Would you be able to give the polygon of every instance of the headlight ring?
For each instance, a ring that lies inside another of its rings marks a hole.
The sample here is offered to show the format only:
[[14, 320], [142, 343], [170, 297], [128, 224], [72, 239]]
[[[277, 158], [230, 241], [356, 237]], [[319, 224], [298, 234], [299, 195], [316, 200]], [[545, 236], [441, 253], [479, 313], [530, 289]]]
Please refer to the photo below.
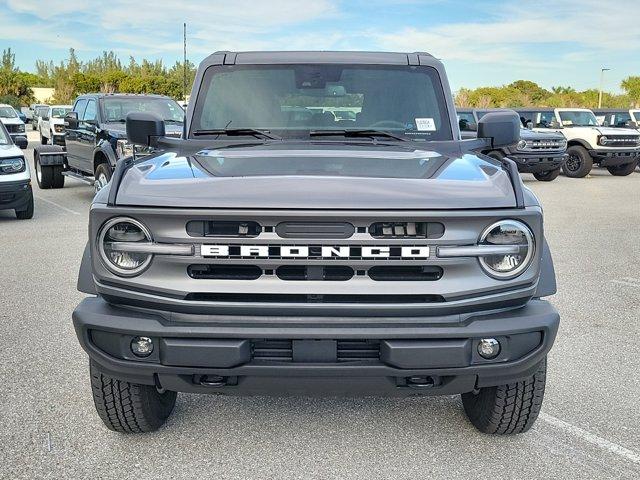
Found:
[[147, 269], [154, 255], [150, 253], [142, 253], [117, 249], [113, 247], [119, 242], [134, 243], [152, 243], [153, 239], [148, 228], [140, 222], [130, 217], [116, 217], [105, 222], [98, 233], [97, 246], [103, 265], [110, 271], [118, 276], [129, 277], [137, 276]]
[[535, 251], [535, 242], [534, 237], [529, 227], [522, 222], [515, 220], [500, 220], [487, 227], [480, 236], [479, 245], [518, 245], [521, 251], [525, 249], [524, 253], [501, 255], [491, 255], [478, 258], [481, 266], [487, 275], [497, 279], [504, 280], [515, 278], [524, 272], [531, 264]]

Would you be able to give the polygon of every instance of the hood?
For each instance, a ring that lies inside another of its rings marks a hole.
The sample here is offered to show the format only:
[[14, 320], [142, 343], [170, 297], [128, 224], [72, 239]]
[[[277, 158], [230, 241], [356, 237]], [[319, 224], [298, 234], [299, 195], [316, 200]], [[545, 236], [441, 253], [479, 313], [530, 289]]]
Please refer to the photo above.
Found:
[[522, 128], [520, 131], [520, 135], [521, 139], [528, 140], [564, 140], [565, 138], [562, 134], [553, 132], [539, 132], [530, 130], [526, 128]]
[[[114, 122], [112, 123], [106, 123], [102, 124], [102, 129], [107, 131], [113, 136], [119, 138], [126, 138], [126, 127], [125, 123], [121, 122]], [[165, 129], [167, 136], [180, 136], [183, 130], [183, 126], [176, 124], [165, 124]]]
[[0, 117], [0, 122], [1, 120], [3, 124], [8, 125], [24, 124], [24, 122], [18, 117], [12, 118]]
[[12, 144], [0, 144], [0, 158], [6, 158], [19, 156], [24, 158], [24, 153], [20, 148], [15, 145], [11, 143]]
[[598, 132], [602, 135], [612, 136], [619, 135], [638, 135], [638, 130], [634, 129], [627, 128], [601, 127], [595, 127]]
[[392, 146], [313, 146], [307, 143], [302, 145], [257, 146], [245, 148], [207, 149], [191, 155], [180, 155], [174, 152], [163, 153], [140, 162], [128, 170], [119, 187], [116, 203], [124, 205], [208, 208], [305, 209], [454, 209], [515, 207], [516, 202], [510, 178], [496, 160], [472, 154], [449, 153]]

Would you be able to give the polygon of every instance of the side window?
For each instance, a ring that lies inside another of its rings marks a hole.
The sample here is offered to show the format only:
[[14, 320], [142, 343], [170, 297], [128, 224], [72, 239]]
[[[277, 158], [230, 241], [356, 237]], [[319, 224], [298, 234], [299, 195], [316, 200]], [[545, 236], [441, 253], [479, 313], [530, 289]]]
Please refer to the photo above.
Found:
[[73, 110], [75, 112], [78, 114], [78, 118], [81, 119], [85, 109], [87, 103], [87, 99], [79, 99], [75, 104]]
[[555, 115], [553, 111], [549, 112], [540, 112], [537, 117], [535, 125], [536, 128], [550, 128], [555, 118]]
[[91, 99], [88, 102], [82, 118], [83, 121], [96, 120], [97, 118], [97, 106], [96, 101]]

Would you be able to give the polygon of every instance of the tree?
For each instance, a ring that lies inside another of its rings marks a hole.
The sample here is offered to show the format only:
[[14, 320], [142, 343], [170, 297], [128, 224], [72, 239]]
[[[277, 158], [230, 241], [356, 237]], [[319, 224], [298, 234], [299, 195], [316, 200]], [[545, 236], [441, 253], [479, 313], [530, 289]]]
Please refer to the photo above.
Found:
[[640, 76], [630, 76], [621, 81], [621, 88], [624, 90], [635, 107], [640, 107]]
[[0, 97], [4, 97], [9, 100], [12, 104], [17, 102], [22, 105], [26, 105], [34, 98], [29, 84], [28, 77], [22, 74], [15, 65], [15, 55], [10, 48], [3, 50], [0, 62]]

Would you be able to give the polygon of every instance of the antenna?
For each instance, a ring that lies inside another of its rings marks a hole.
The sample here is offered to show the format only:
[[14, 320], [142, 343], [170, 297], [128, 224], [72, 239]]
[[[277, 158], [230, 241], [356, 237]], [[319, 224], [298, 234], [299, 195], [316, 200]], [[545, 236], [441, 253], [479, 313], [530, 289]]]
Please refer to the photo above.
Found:
[[186, 102], [187, 75], [187, 55], [186, 44], [187, 46], [186, 39], [186, 21], [183, 25], [183, 91], [182, 100]]

